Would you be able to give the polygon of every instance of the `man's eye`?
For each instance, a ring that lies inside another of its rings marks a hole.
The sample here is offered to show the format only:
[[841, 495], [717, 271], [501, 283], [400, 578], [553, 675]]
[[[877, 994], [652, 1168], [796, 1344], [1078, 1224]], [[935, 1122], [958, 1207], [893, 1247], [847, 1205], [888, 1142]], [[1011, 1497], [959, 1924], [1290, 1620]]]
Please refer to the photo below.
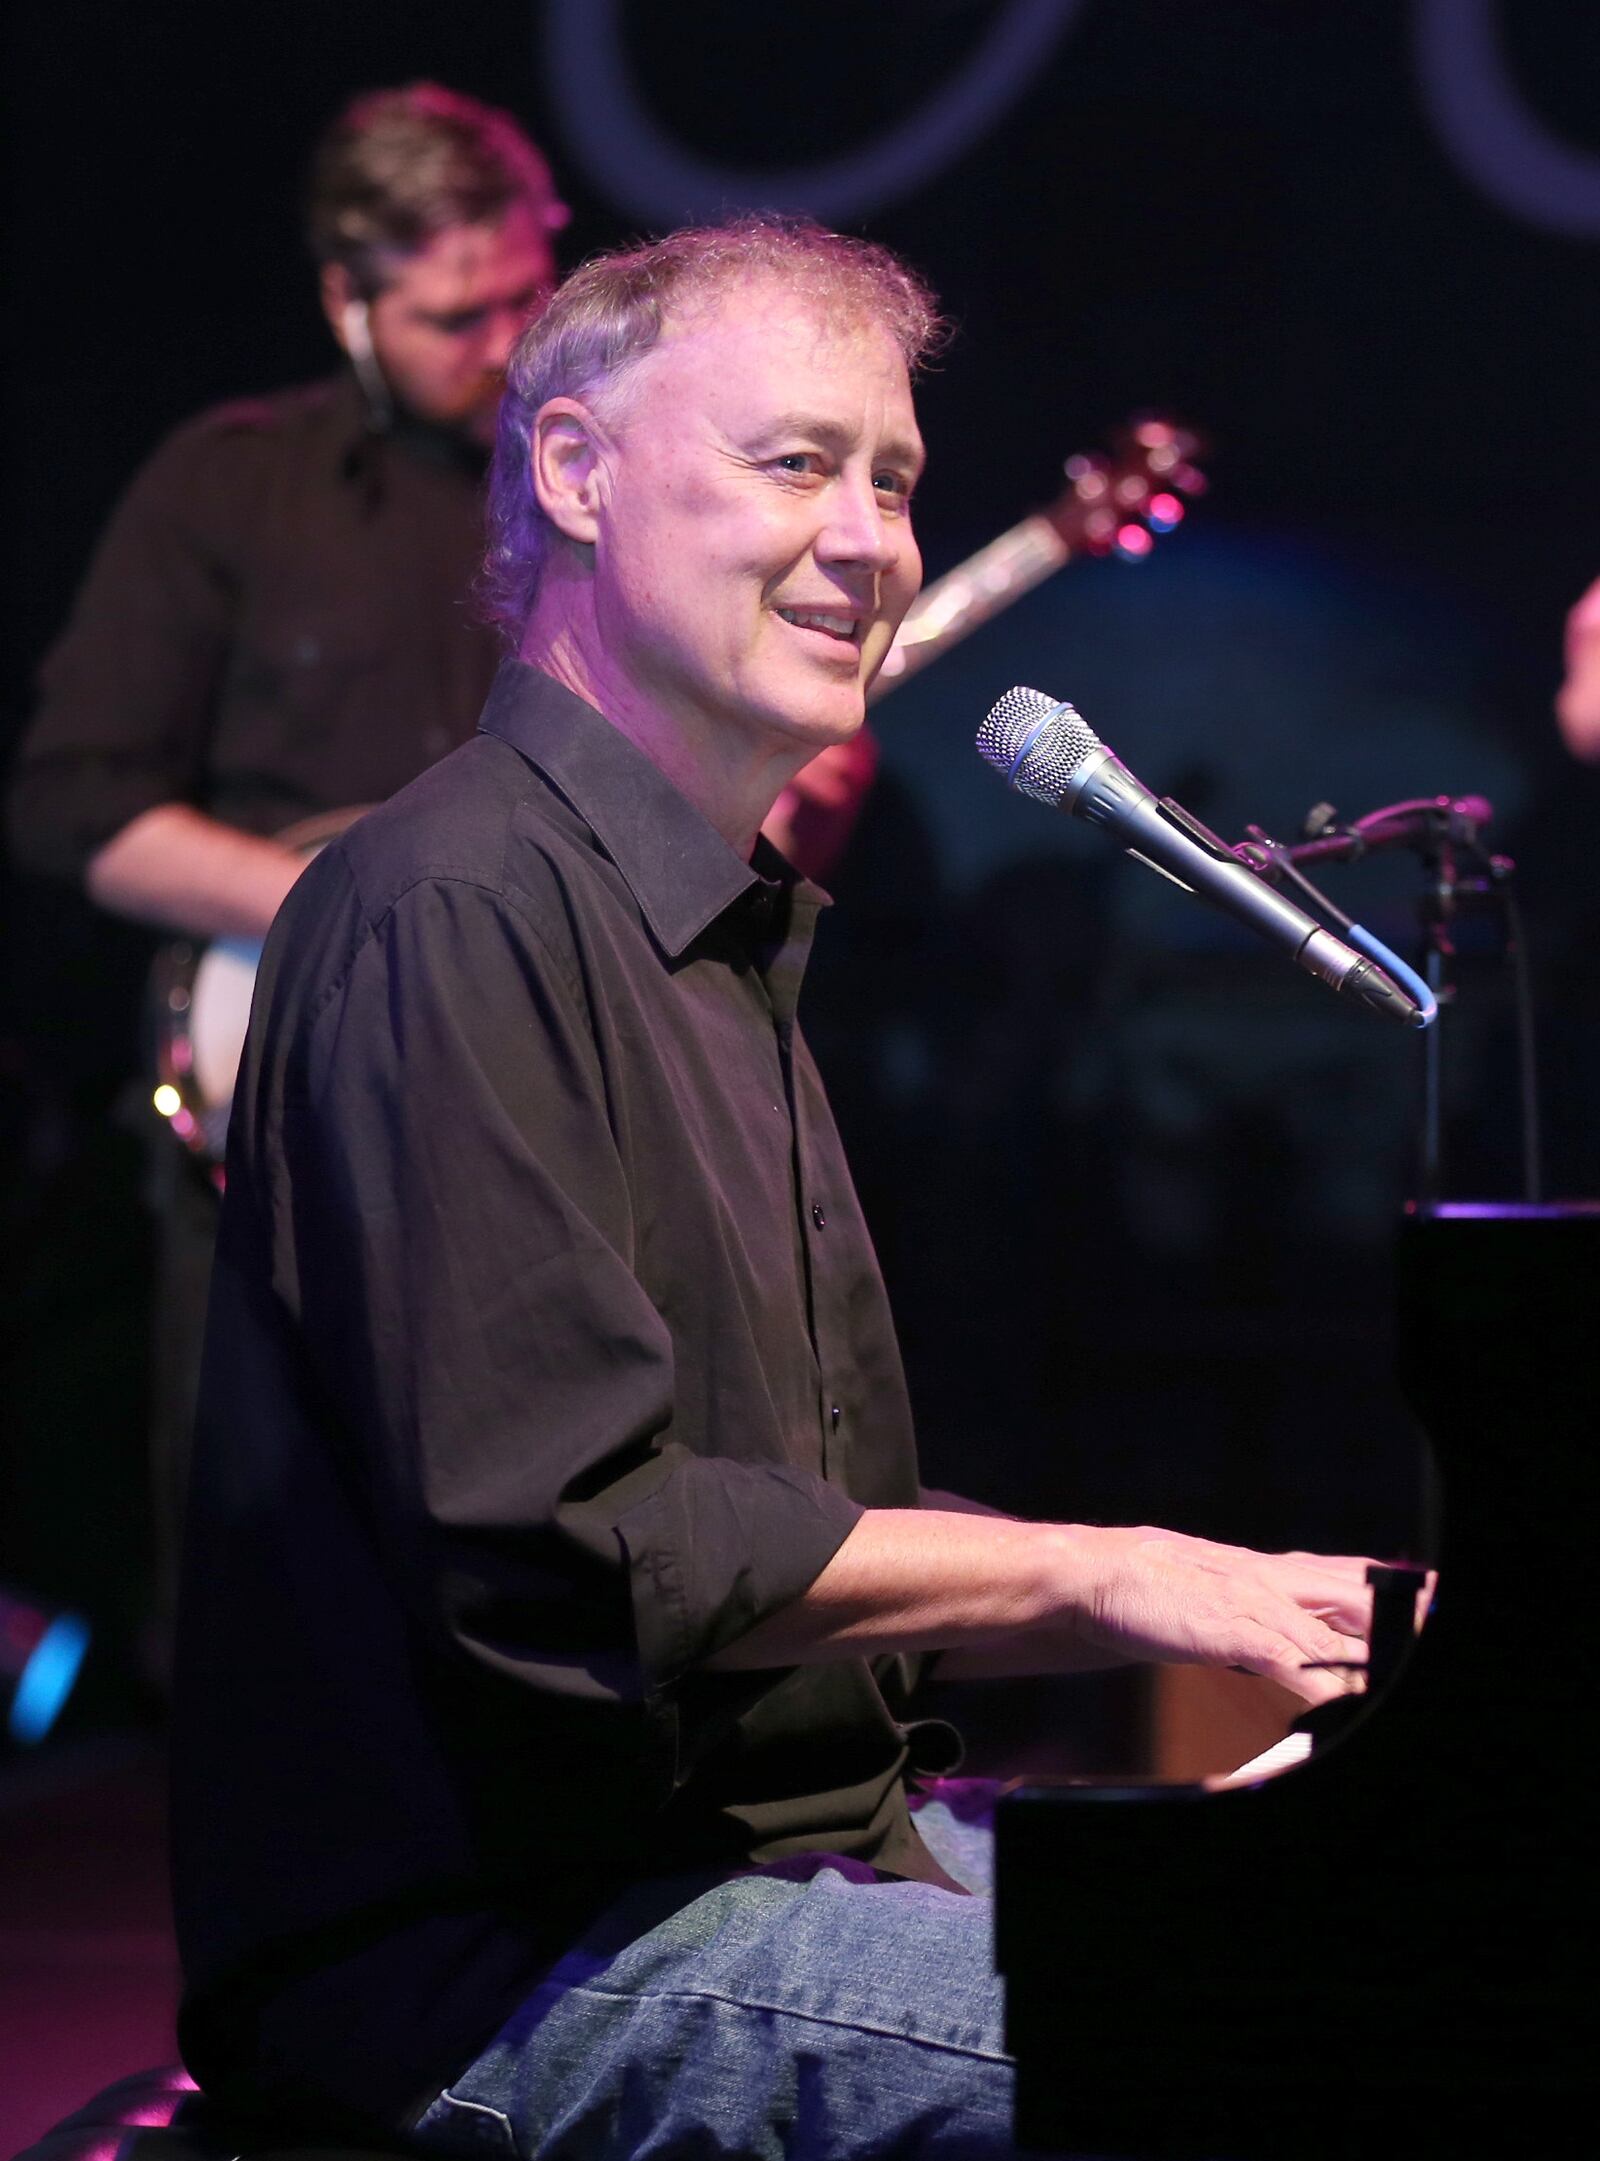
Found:
[[886, 471], [874, 475], [874, 487], [880, 494], [893, 499], [902, 508], [909, 507], [912, 496], [912, 484], [900, 472]]
[[812, 475], [820, 469], [817, 454], [795, 452], [780, 455], [774, 462], [781, 471], [795, 475]]
[[479, 327], [484, 319], [484, 310], [472, 310], [433, 318], [435, 327], [447, 336], [461, 336]]

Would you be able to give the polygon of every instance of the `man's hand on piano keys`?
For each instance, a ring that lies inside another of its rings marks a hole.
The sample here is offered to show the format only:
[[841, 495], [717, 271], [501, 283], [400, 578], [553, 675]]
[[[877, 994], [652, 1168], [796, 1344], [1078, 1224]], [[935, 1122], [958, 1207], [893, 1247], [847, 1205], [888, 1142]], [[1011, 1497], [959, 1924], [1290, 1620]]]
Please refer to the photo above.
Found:
[[1086, 1594], [1070, 1621], [1078, 1641], [1114, 1660], [1227, 1665], [1269, 1677], [1310, 1705], [1326, 1701], [1362, 1684], [1370, 1603], [1366, 1558], [1302, 1553], [1266, 1554], [1149, 1526], [1125, 1529], [1083, 1528], [1076, 1530], [1091, 1574]]

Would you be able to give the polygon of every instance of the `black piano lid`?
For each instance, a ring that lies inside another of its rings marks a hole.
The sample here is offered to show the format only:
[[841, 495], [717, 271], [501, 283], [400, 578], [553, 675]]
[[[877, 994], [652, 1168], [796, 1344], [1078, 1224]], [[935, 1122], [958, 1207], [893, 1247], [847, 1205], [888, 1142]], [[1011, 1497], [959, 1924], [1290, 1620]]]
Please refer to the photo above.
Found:
[[1400, 1230], [1397, 1266], [1400, 1380], [1430, 1440], [1440, 1481], [1439, 1589], [1432, 1617], [1401, 1672], [1345, 1735], [1303, 1766], [1222, 1794], [1196, 1787], [1024, 1788], [1002, 1802], [997, 1823], [997, 1958], [1007, 1984], [1009, 2041], [1018, 2059], [1018, 2143], [1033, 2148], [1124, 2156], [1329, 2161], [1342, 2156], [1593, 2154], [1600, 2145], [1593, 1963], [1600, 1948], [1600, 1870], [1583, 1734], [1591, 1715], [1593, 1541], [1600, 1518], [1600, 1431], [1593, 1340], [1600, 1313], [1600, 1205], [1453, 1204], [1410, 1215]]

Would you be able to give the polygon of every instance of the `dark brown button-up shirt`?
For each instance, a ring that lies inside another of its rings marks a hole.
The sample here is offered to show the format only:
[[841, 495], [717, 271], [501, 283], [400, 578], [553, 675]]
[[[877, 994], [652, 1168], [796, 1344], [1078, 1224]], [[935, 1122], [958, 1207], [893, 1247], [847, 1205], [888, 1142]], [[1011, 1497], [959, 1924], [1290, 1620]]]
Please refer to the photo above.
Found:
[[588, 1915], [633, 1878], [831, 1850], [939, 1882], [906, 1812], [905, 1662], [842, 1660], [769, 1674], [706, 1674], [704, 1660], [810, 1585], [866, 1506], [917, 1506], [917, 1471], [898, 1353], [879, 1275], [795, 1006], [820, 896], [762, 844], [753, 867], [598, 713], [533, 670], [507, 663], [475, 739], [358, 825], [305, 872], [268, 940], [233, 1121], [189, 1524], [175, 1743], [178, 1920], [188, 1982], [184, 2045], [204, 2083], [239, 2099], [397, 2119], [475, 2054]]
[[193, 804], [230, 824], [269, 835], [313, 814], [382, 800], [472, 733], [498, 659], [496, 637], [472, 616], [469, 590], [482, 548], [481, 455], [461, 439], [404, 417], [385, 435], [371, 433], [355, 380], [347, 377], [218, 408], [178, 428], [135, 477], [104, 531], [67, 627], [41, 670], [39, 707], [18, 751], [9, 807], [13, 854], [25, 868], [75, 880], [98, 849], [140, 813], [172, 800]]

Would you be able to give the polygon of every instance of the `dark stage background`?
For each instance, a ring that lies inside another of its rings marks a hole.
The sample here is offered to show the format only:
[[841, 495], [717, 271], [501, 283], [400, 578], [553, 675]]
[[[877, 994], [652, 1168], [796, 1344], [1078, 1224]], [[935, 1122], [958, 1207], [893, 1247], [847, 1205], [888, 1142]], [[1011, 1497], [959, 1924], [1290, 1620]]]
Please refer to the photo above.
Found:
[[[1539, 994], [1551, 1191], [1600, 1191], [1593, 1122], [1600, 777], [1565, 758], [1551, 722], [1564, 610], [1599, 568], [1596, 219], [1466, 168], [1437, 112], [1449, 89], [1419, 43], [1438, 6], [1372, 0], [1287, 8], [1277, 0], [1083, 0], [971, 140], [846, 212], [820, 207], [908, 252], [940, 287], [962, 333], [920, 398], [933, 463], [918, 515], [930, 576], [1057, 491], [1061, 460], [1136, 408], [1170, 407], [1211, 437], [1212, 490], [1147, 563], [1074, 566], [878, 709], [885, 776], [843, 872], [809, 1002], [900, 1317], [931, 1477], [1028, 1511], [1155, 1520], [1259, 1542], [1397, 1550], [1416, 1534], [1417, 1440], [1390, 1382], [1388, 1249], [1412, 1176], [1419, 1046], [1359, 1016], [1067, 822], [1006, 795], [969, 747], [986, 705], [1016, 680], [1072, 696], [1139, 774], [1235, 839], [1251, 818], [1286, 836], [1319, 798], [1352, 815], [1410, 793], [1481, 791], [1496, 803], [1495, 840], [1518, 858]], [[834, 164], [895, 133], [1041, 9], [945, 0], [821, 0], [781, 13], [729, 0], [678, 6], [281, 0], [261, 9], [11, 0], [6, 29], [7, 284], [15, 321], [4, 383], [7, 591], [0, 717], [9, 740], [104, 512], [153, 441], [205, 402], [322, 372], [330, 358], [296, 231], [297, 176], [313, 132], [356, 87], [431, 75], [514, 108], [550, 150], [575, 214], [565, 261], [672, 217], [594, 171], [576, 115], [619, 144], [572, 43], [613, 21], [641, 103], [680, 152], [759, 175]], [[7, 886], [1, 1024], [0, 1576], [88, 1606], [114, 1644], [131, 1636], [147, 1557], [141, 1431], [148, 1250], [139, 1194], [146, 1110], [136, 1020], [146, 946], [65, 894]], [[1460, 1], [1457, 28], [1498, 22], [1501, 88], [1530, 130], [1583, 166], [1600, 158], [1600, 27], [1564, 0]], [[1519, 1175], [1506, 984], [1490, 950], [1469, 955], [1448, 1044], [1452, 1192], [1508, 1195]], [[1417, 868], [1397, 857], [1327, 878], [1343, 904], [1412, 951]]]

